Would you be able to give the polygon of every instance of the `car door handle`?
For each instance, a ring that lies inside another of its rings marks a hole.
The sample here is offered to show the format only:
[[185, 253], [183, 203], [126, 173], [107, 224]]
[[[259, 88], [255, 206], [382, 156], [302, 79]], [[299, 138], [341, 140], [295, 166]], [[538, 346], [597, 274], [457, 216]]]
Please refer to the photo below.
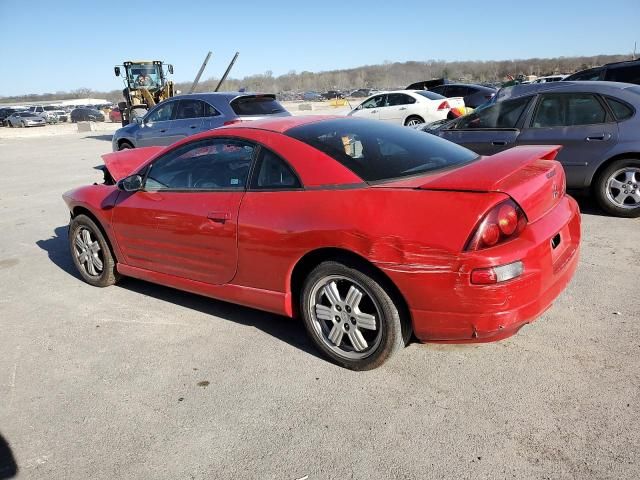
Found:
[[497, 146], [503, 146], [507, 145], [507, 142], [505, 141], [491, 141], [492, 145]]
[[224, 224], [226, 221], [231, 219], [231, 214], [228, 212], [218, 211], [208, 212], [207, 217], [208, 219], [216, 223], [219, 223]]
[[196, 129], [197, 127], [197, 125], [191, 125], [190, 128], [192, 129]]
[[405, 110], [408, 108], [404, 107], [402, 107], [398, 109], [400, 110], [403, 111], [401, 110]]
[[377, 113], [377, 110], [373, 109], [375, 110], [371, 110], [370, 113], [373, 113], [371, 114], [376, 113]]
[[589, 136], [584, 139], [588, 142], [595, 141], [606, 141], [610, 139], [611, 138], [611, 134], [604, 134], [604, 133], [600, 135]]
[[161, 133], [164, 133], [168, 130], [166, 129], [162, 129], [158, 131]]

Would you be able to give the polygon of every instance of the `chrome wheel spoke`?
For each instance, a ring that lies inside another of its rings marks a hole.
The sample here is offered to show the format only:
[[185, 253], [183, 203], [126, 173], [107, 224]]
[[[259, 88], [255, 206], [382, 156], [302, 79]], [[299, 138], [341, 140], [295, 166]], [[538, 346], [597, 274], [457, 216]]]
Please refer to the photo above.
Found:
[[85, 245], [85, 246], [89, 246], [92, 242], [90, 232], [86, 229], [82, 229], [81, 234], [82, 234], [82, 238]]
[[625, 172], [625, 182], [630, 182], [634, 183], [635, 181], [635, 173], [637, 173], [633, 170], [628, 170], [626, 171]]
[[356, 351], [361, 351], [365, 350], [368, 346], [367, 342], [360, 331], [357, 329], [351, 329], [348, 333], [349, 338], [353, 346]]
[[640, 203], [640, 191], [637, 191], [633, 194], [629, 196], [634, 199], [635, 203], [638, 204]]
[[342, 325], [336, 322], [328, 335], [328, 338], [334, 345], [339, 347], [341, 345], [344, 333]]
[[610, 188], [620, 189], [624, 189], [625, 185], [624, 183], [614, 178], [612, 179], [611, 179], [609, 184], [610, 186]]
[[341, 303], [341, 298], [340, 294], [338, 290], [337, 283], [334, 281], [325, 286], [323, 291], [327, 298], [334, 307], [340, 303]]
[[334, 314], [332, 308], [320, 304], [316, 304], [315, 307], [316, 316], [319, 320], [328, 321], [334, 321]]
[[376, 320], [375, 316], [367, 313], [358, 312], [355, 313], [356, 325], [358, 328], [362, 328], [370, 330], [376, 330]]
[[87, 270], [90, 275], [97, 275], [97, 273], [94, 265], [90, 258], [87, 258], [86, 267]]
[[76, 235], [75, 240], [75, 246], [82, 250], [85, 246], [84, 242], [81, 238], [80, 236], [80, 232]]
[[614, 198], [615, 201], [620, 204], [624, 204], [625, 201], [628, 196], [629, 196], [628, 193], [625, 193], [624, 190], [620, 190], [619, 192]]
[[345, 302], [351, 309], [355, 311], [358, 307], [363, 296], [363, 293], [356, 287], [352, 285], [349, 290], [346, 296]]
[[91, 261], [96, 270], [101, 271], [102, 271], [103, 267], [103, 264], [97, 254], [95, 254], [90, 256]]

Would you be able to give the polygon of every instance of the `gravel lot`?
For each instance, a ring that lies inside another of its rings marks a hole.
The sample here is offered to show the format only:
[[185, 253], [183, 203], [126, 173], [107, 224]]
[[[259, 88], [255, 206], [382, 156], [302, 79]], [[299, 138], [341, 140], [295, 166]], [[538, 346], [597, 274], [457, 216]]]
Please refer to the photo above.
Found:
[[[0, 398], [0, 435], [8, 442], [22, 478], [261, 479], [443, 479], [636, 479], [640, 477], [640, 234], [640, 221], [604, 217], [588, 201], [582, 201], [584, 238], [581, 263], [573, 283], [544, 316], [511, 339], [487, 345], [411, 345], [383, 367], [372, 372], [356, 373], [338, 368], [318, 356], [299, 322], [134, 280], [104, 290], [80, 282], [68, 255], [66, 235], [67, 213], [60, 194], [72, 187], [99, 180], [99, 155], [110, 151], [109, 132], [63, 133], [47, 137], [7, 138], [8, 129], [0, 129]], [[0, 454], [0, 477], [8, 459]]]

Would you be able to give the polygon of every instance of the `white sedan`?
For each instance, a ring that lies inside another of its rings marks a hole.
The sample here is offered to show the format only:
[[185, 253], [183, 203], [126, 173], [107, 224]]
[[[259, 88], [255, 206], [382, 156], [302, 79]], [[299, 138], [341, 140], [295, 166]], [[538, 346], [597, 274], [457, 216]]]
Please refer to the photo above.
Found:
[[464, 110], [465, 105], [462, 97], [447, 98], [433, 92], [424, 90], [400, 90], [396, 91], [385, 92], [374, 95], [365, 100], [347, 115], [371, 119], [376, 119], [400, 125], [411, 126], [446, 119], [451, 109], [459, 109]]

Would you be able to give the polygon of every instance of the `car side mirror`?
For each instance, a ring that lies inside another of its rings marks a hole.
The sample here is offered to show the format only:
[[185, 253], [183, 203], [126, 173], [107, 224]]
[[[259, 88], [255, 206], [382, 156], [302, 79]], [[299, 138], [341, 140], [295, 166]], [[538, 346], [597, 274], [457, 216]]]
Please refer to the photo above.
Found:
[[170, 64], [168, 66], [168, 71], [171, 75], [172, 74], [174, 73], [173, 66], [174, 65]]
[[117, 66], [113, 68], [115, 69], [114, 70], [115, 76], [119, 77], [121, 72], [120, 69], [121, 68]]
[[135, 192], [141, 190], [142, 186], [142, 180], [143, 182], [142, 176], [138, 174], [134, 174], [124, 178], [117, 182], [117, 189], [127, 192]]
[[356, 110], [361, 110], [363, 109], [363, 105], [361, 104], [362, 105], [358, 105], [356, 108]]
[[142, 117], [141, 117], [138, 116], [133, 118], [134, 123], [138, 124], [139, 125], [143, 125], [141, 124], [146, 123]]

